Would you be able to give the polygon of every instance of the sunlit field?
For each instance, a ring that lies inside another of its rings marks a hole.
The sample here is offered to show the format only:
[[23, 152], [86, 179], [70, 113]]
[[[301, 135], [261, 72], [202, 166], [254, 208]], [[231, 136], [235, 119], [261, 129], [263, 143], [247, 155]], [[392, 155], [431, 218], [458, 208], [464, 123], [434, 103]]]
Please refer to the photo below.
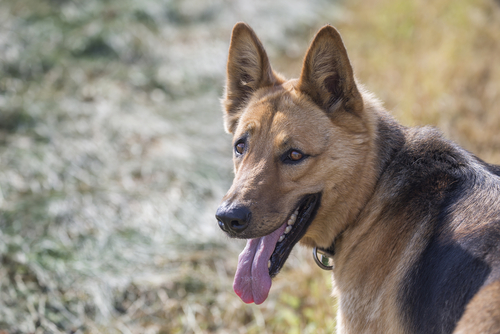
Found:
[[331, 275], [315, 266], [309, 250], [297, 246], [272, 286], [270, 297], [260, 306], [244, 304], [231, 289], [238, 255], [245, 242], [226, 238], [216, 225], [215, 210], [232, 181], [231, 138], [223, 130], [220, 100], [223, 90], [228, 45], [232, 26], [240, 20], [251, 24], [263, 42], [275, 69], [289, 77], [298, 77], [304, 53], [315, 32], [327, 22], [337, 27], [342, 35], [359, 81], [376, 94], [399, 121], [407, 126], [435, 125], [447, 136], [488, 162], [500, 164], [500, 2], [492, 0], [418, 1], [393, 0], [361, 1], [306, 1], [96, 0], [1, 0], [0, 11], [0, 333], [332, 333], [335, 329], [336, 306]]

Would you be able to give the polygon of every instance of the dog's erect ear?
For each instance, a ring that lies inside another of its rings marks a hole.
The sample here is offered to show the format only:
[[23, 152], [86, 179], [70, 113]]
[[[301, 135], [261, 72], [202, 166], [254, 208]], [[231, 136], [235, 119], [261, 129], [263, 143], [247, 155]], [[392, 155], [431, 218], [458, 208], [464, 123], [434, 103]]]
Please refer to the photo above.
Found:
[[264, 87], [274, 85], [282, 81], [273, 73], [266, 53], [260, 41], [253, 30], [245, 23], [239, 22], [233, 28], [227, 65], [227, 81], [223, 103], [225, 111], [224, 124], [227, 132], [233, 133], [236, 127], [238, 119], [250, 95], [258, 89]]
[[332, 113], [341, 106], [345, 111], [357, 114], [362, 110], [363, 106], [362, 98], [357, 88], [354, 77], [352, 68], [345, 48], [340, 35], [336, 29], [329, 25], [322, 28], [316, 35], [307, 52], [304, 61], [298, 87], [303, 92], [309, 95], [315, 103], [321, 107], [328, 113]]

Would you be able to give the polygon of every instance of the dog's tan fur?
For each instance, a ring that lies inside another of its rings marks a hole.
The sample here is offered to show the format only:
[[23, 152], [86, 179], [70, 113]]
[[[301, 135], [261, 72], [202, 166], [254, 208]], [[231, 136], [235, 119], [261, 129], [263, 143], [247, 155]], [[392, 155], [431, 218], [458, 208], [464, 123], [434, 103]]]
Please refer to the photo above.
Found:
[[[456, 326], [457, 318], [444, 325], [428, 325], [417, 316], [426, 312], [424, 307], [411, 311], [411, 289], [422, 286], [419, 275], [425, 253], [434, 251], [433, 240], [442, 240], [445, 245], [468, 241], [470, 236], [489, 232], [494, 221], [498, 221], [500, 204], [499, 168], [483, 162], [442, 138], [436, 130], [429, 128], [412, 129], [400, 126], [388, 114], [377, 99], [357, 82], [339, 33], [332, 26], [326, 26], [317, 33], [306, 54], [299, 79], [287, 80], [272, 70], [263, 46], [251, 28], [241, 22], [233, 28], [227, 70], [227, 83], [224, 101], [226, 131], [233, 134], [235, 145], [242, 136], [247, 140], [246, 152], [240, 157], [235, 157], [235, 180], [222, 202], [248, 207], [252, 215], [251, 224], [237, 237], [254, 238], [270, 234], [282, 224], [304, 194], [322, 193], [321, 203], [313, 222], [300, 242], [305, 246], [327, 248], [335, 241], [334, 277], [339, 296], [338, 333], [417, 333], [429, 328], [436, 333], [447, 333]], [[500, 333], [500, 282], [491, 273], [477, 294], [471, 299], [455, 333]], [[479, 181], [470, 187], [471, 196], [458, 199], [448, 206], [449, 199], [458, 181], [456, 176], [446, 170], [462, 170], [466, 167], [476, 173]], [[284, 164], [278, 157], [291, 148], [307, 153], [308, 158], [298, 164]], [[440, 206], [446, 205], [452, 223], [436, 226], [435, 217], [441, 215]], [[491, 255], [491, 268], [496, 268], [498, 253], [496, 249]], [[477, 220], [478, 224], [461, 224], [463, 220]], [[469, 256], [458, 249], [453, 257]], [[464, 313], [459, 307], [456, 312]]]

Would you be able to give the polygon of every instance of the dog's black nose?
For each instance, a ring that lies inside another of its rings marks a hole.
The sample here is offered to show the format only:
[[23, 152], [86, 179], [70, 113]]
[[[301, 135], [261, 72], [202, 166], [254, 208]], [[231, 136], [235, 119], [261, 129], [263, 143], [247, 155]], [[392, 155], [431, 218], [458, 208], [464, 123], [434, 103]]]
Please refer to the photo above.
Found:
[[224, 202], [218, 209], [216, 213], [216, 218], [218, 222], [220, 228], [224, 231], [230, 233], [240, 233], [247, 228], [250, 221], [251, 213], [249, 209], [243, 206], [227, 206]]

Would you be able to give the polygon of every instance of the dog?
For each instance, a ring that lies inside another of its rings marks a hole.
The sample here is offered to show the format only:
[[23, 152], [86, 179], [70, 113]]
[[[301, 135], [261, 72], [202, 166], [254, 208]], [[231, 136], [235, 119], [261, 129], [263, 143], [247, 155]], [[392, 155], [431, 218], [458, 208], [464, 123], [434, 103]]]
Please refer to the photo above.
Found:
[[233, 135], [234, 181], [217, 210], [216, 217], [219, 226], [229, 237], [247, 239], [247, 244], [239, 257], [233, 288], [244, 302], [260, 304], [268, 297], [273, 277], [277, 275], [296, 243], [323, 251], [334, 263], [332, 270], [338, 298], [337, 333], [500, 333], [500, 166], [488, 164], [442, 136], [439, 131], [431, 127], [410, 128], [398, 124], [375, 97], [357, 82], [340, 34], [330, 25], [324, 26], [315, 36], [306, 53], [299, 78], [290, 80], [273, 71], [263, 46], [253, 30], [243, 22], [233, 27], [227, 65], [227, 81], [222, 101], [225, 131]]

